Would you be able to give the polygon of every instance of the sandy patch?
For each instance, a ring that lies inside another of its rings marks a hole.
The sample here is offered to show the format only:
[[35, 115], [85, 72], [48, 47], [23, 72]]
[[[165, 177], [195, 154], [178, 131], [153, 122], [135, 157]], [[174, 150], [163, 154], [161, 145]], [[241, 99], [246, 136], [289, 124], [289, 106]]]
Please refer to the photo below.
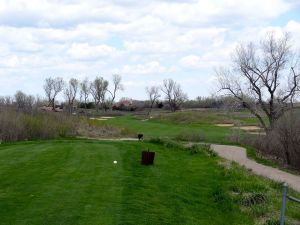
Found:
[[250, 134], [259, 135], [266, 135], [266, 133], [265, 132], [261, 132], [253, 131], [255, 132], [252, 131], [247, 132]]
[[103, 116], [102, 115], [101, 119], [111, 119], [116, 117]]
[[226, 124], [215, 124], [216, 126], [221, 127], [232, 127], [235, 125], [233, 124], [228, 123]]
[[108, 120], [104, 118], [94, 118], [92, 117], [88, 119], [92, 120], [96, 120], [103, 121]]
[[257, 126], [242, 126], [240, 127], [235, 127], [245, 131], [258, 131], [263, 129]]

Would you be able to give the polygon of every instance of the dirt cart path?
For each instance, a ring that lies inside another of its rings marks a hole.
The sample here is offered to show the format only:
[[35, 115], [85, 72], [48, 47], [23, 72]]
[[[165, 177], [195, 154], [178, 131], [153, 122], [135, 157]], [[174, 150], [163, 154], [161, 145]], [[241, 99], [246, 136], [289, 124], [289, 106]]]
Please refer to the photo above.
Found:
[[286, 182], [289, 186], [295, 190], [300, 192], [300, 176], [294, 175], [287, 172], [282, 171], [278, 169], [260, 164], [251, 159], [247, 158], [246, 149], [241, 147], [233, 146], [222, 145], [212, 144], [211, 146], [212, 148], [219, 156], [228, 160], [234, 161], [250, 170], [254, 173], [273, 180], [281, 182]]

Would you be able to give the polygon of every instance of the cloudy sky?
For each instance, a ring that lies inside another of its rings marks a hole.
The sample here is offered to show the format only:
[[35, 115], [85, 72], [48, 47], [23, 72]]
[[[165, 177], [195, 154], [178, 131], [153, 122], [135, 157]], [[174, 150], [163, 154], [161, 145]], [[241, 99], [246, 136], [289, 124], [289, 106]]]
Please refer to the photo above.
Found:
[[96, 76], [102, 76], [108, 80], [114, 72], [122, 75], [126, 90], [120, 96], [145, 99], [145, 86], [160, 84], [164, 78], [172, 78], [181, 84], [184, 90], [190, 98], [210, 95], [214, 88], [215, 80], [214, 67], [229, 63], [231, 53], [237, 43], [256, 40], [269, 30], [275, 30], [279, 32], [291, 32], [295, 46], [300, 50], [300, 0], [163, 0], [22, 0], [0, 0], [0, 95], [12, 95], [17, 90], [22, 90], [29, 94], [38, 94], [43, 95], [43, 83], [45, 78], [51, 76], [59, 76], [67, 80], [71, 77], [92, 79]]

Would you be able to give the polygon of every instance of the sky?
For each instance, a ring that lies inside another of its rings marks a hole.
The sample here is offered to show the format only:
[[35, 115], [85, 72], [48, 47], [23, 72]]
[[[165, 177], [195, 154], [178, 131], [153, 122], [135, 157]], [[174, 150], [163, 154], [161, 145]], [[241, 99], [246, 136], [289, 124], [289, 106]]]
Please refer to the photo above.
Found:
[[235, 46], [239, 43], [246, 43], [250, 41], [257, 41], [269, 31], [281, 32], [291, 32], [293, 45], [300, 52], [300, 0], [162, 0], [20, 0], [0, 0], [0, 96], [13, 95], [17, 90], [21, 90], [28, 94], [44, 96], [43, 85], [45, 78], [58, 76], [68, 80], [72, 77], [92, 80], [99, 75], [110, 81], [112, 74], [121, 74], [125, 90], [118, 96], [139, 99], [146, 99], [145, 86], [160, 85], [164, 79], [171, 78], [178, 82], [191, 99], [200, 96], [207, 96], [214, 94], [216, 82], [215, 68], [224, 65], [229, 65]]

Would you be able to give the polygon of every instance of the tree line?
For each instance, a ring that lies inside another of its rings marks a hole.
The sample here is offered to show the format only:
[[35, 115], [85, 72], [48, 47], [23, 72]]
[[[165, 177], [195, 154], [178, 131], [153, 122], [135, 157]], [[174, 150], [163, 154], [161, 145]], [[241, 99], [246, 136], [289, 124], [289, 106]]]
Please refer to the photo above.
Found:
[[66, 100], [67, 107], [70, 113], [72, 113], [76, 99], [80, 96], [80, 100], [79, 101], [84, 103], [84, 107], [87, 108], [88, 100], [90, 96], [92, 96], [97, 112], [100, 108], [107, 109], [111, 109], [116, 97], [117, 92], [123, 90], [124, 88], [122, 83], [122, 79], [120, 75], [114, 74], [112, 77], [112, 87], [109, 87], [109, 82], [102, 77], [98, 76], [92, 81], [90, 81], [86, 78], [82, 81], [77, 80], [79, 79], [71, 78], [66, 84], [61, 77], [54, 78], [50, 77], [46, 79], [43, 87], [48, 101], [48, 105], [52, 107], [53, 110], [55, 110], [55, 103], [57, 95], [61, 92], [63, 92]]
[[[59, 95], [63, 94], [64, 98], [64, 107], [68, 112], [72, 113], [78, 104], [85, 109], [90, 108], [91, 100], [97, 112], [101, 109], [106, 110], [112, 110], [118, 94], [119, 92], [124, 90], [124, 85], [122, 81], [122, 77], [117, 74], [113, 74], [111, 83], [107, 80], [100, 76], [97, 76], [93, 81], [86, 78], [81, 81], [75, 78], [71, 78], [67, 82], [61, 77], [49, 77], [45, 79], [43, 86], [45, 98], [39, 96], [35, 97], [32, 95], [28, 95], [20, 90], [16, 92], [13, 97], [10, 96], [0, 97], [0, 106], [10, 106], [15, 105], [18, 110], [28, 112], [32, 111], [35, 106], [47, 105], [47, 106], [52, 108], [53, 111], [57, 110], [57, 99]], [[155, 104], [167, 105], [169, 109], [173, 112], [181, 108], [188, 99], [187, 94], [183, 92], [181, 85], [172, 79], [165, 79], [162, 83], [162, 85], [150, 86], [146, 87], [147, 98], [146, 102], [150, 102], [148, 109], [148, 114], [150, 114]], [[120, 98], [124, 100], [128, 98]]]

